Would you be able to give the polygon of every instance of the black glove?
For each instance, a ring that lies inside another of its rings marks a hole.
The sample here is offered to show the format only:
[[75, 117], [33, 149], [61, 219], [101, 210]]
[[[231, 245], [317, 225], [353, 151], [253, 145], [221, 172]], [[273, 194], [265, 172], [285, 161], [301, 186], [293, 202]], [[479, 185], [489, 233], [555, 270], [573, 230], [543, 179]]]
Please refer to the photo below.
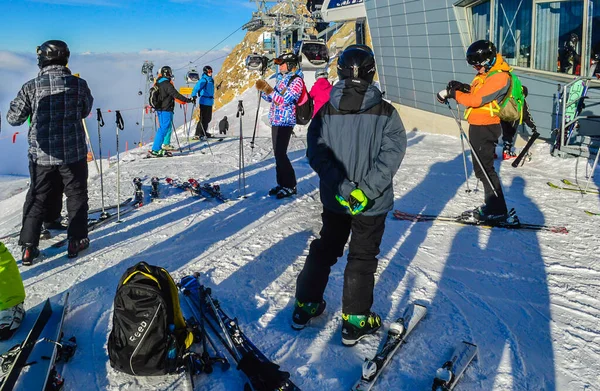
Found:
[[456, 90], [460, 91], [464, 93], [469, 93], [470, 91], [470, 85], [468, 84], [453, 80], [451, 80], [448, 84], [447, 89], [450, 90]]
[[197, 97], [195, 96], [190, 99], [190, 103], [193, 103], [195, 106], [197, 99]]

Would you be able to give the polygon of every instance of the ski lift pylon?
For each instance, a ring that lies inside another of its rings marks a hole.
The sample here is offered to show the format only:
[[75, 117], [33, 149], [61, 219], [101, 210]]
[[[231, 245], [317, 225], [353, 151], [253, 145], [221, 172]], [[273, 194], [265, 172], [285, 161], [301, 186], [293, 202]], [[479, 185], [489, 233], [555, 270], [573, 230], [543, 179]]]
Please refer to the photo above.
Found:
[[192, 67], [186, 74], [186, 80], [187, 84], [191, 84], [195, 83], [199, 81], [200, 77], [199, 73], [194, 69]]
[[327, 46], [323, 41], [309, 39], [305, 39], [301, 41], [298, 53], [301, 57], [301, 67], [307, 70], [321, 68], [327, 66], [329, 62], [329, 52]]

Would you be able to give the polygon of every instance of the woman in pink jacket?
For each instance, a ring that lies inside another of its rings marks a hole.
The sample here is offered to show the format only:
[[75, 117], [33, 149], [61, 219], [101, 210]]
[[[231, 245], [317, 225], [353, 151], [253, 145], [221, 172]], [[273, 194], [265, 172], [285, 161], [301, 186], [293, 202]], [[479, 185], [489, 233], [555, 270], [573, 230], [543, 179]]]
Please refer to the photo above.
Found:
[[327, 68], [321, 68], [316, 70], [315, 75], [316, 80], [309, 93], [312, 98], [314, 102], [314, 107], [313, 118], [318, 112], [322, 106], [326, 104], [329, 100], [330, 96], [330, 92], [332, 88], [332, 84], [328, 80], [328, 73]]

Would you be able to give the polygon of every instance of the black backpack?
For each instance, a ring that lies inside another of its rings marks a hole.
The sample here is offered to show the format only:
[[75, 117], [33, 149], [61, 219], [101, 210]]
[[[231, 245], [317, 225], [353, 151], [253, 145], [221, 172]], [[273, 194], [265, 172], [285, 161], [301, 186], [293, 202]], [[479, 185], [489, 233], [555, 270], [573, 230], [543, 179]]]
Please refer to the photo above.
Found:
[[157, 82], [150, 88], [149, 93], [149, 105], [154, 109], [156, 110], [161, 107], [162, 101], [160, 94], [160, 90]]
[[[314, 102], [312, 98], [307, 91], [306, 86], [303, 79], [302, 80], [303, 87], [301, 95], [299, 99], [295, 104], [296, 108], [296, 123], [299, 125], [305, 125], [309, 123], [312, 118], [314, 111]], [[289, 86], [295, 78], [300, 78], [300, 75], [293, 75], [288, 82], [286, 88], [281, 92], [282, 96], [285, 92], [285, 91]], [[306, 101], [302, 104], [298, 104], [298, 102], [302, 101], [303, 97], [306, 97]]]
[[113, 326], [108, 342], [108, 352], [111, 366], [116, 370], [137, 376], [147, 376], [162, 375], [176, 372], [182, 363], [182, 357], [193, 341], [193, 335], [187, 328], [180, 307], [177, 287], [169, 274], [165, 269], [140, 262], [126, 271], [119, 282], [114, 301]]

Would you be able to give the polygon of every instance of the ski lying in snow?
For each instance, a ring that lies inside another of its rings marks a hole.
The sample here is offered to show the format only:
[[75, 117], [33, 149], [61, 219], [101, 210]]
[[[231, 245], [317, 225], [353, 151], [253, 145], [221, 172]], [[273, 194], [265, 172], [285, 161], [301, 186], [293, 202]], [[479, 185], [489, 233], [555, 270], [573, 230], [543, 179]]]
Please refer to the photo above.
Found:
[[[119, 207], [123, 207], [130, 203], [133, 199], [132, 197], [131, 197], [126, 200], [122, 202], [118, 205], [117, 204], [106, 206], [105, 205], [104, 210], [116, 209], [119, 205]], [[102, 208], [98, 208], [94, 209], [88, 210], [88, 215], [91, 214], [102, 212]]]
[[477, 346], [464, 340], [460, 345], [455, 348], [450, 360], [444, 363], [443, 366], [436, 371], [436, 375], [433, 382], [432, 391], [452, 391], [470, 364], [475, 358], [477, 356], [478, 350]]
[[223, 196], [220, 189], [220, 186], [217, 184], [212, 185], [208, 183], [204, 183], [199, 190], [203, 193], [209, 197], [207, 198], [214, 198], [224, 203], [229, 201], [229, 199]]
[[600, 212], [593, 212], [588, 210], [584, 210], [585, 213], [591, 216], [600, 216]]
[[268, 359], [249, 339], [240, 329], [236, 318], [229, 317], [220, 306], [219, 302], [212, 297], [211, 289], [200, 284], [197, 274], [193, 276], [184, 277], [179, 284], [192, 293], [188, 296], [197, 309], [202, 307], [205, 322], [215, 333], [237, 364], [237, 368], [246, 375], [248, 382], [244, 387], [244, 391], [301, 391], [289, 378], [289, 373], [279, 370], [279, 366]]
[[411, 304], [405, 311], [403, 316], [391, 324], [387, 334], [387, 338], [373, 359], [366, 359], [362, 367], [362, 376], [352, 388], [351, 391], [362, 391], [371, 390], [383, 370], [389, 363], [396, 352], [411, 332], [425, 315], [427, 311], [426, 307], [418, 304]]
[[68, 310], [68, 300], [69, 294], [67, 293], [64, 297], [62, 305], [55, 304], [52, 314], [35, 345], [28, 358], [27, 369], [21, 373], [14, 387], [14, 391], [54, 391], [61, 390], [64, 384], [64, 380], [57, 372], [55, 368], [55, 364], [61, 362], [67, 362], [73, 355], [76, 349], [76, 341], [74, 336], [67, 341], [63, 340], [63, 334], [62, 330], [65, 317]]
[[0, 391], [12, 391], [19, 378], [21, 371], [25, 366], [27, 360], [42, 332], [47, 324], [53, 313], [49, 298], [47, 298], [38, 317], [25, 340], [22, 344], [16, 346], [1, 356], [2, 363], [1, 366], [2, 371], [5, 375], [0, 388]]
[[547, 182], [547, 185], [555, 189], [563, 190], [581, 193], [584, 194], [600, 194], [600, 191], [596, 190], [587, 190], [577, 187], [566, 187], [560, 186], [551, 182]]
[[544, 231], [567, 234], [568, 232], [567, 228], [562, 226], [553, 226], [534, 224], [521, 223], [517, 225], [499, 222], [492, 224], [481, 222], [466, 221], [460, 216], [445, 216], [421, 214], [413, 214], [396, 210], [393, 213], [394, 218], [400, 220], [404, 220], [416, 222], [437, 221], [449, 222], [458, 224], [488, 228], [524, 229], [525, 230]]

